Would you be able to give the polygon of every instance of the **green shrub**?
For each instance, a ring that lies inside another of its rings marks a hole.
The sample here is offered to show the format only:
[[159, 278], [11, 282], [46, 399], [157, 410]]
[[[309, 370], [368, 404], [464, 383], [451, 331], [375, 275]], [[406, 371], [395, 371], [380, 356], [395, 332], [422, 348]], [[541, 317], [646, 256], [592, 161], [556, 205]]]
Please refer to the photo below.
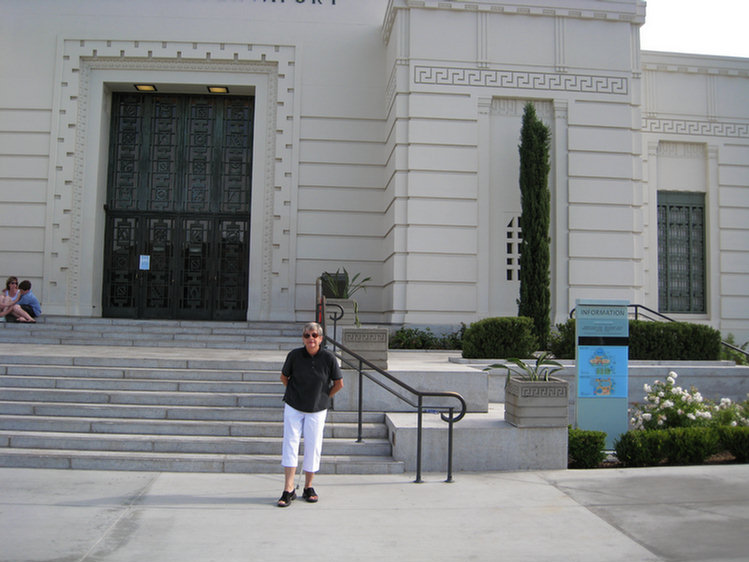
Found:
[[614, 444], [616, 455], [618, 459], [623, 465], [628, 467], [653, 466], [660, 464], [664, 459], [664, 443], [666, 436], [665, 430], [632, 430], [621, 435], [616, 440]]
[[389, 348], [394, 349], [431, 349], [460, 350], [462, 347], [462, 341], [466, 326], [462, 322], [459, 330], [439, 336], [433, 333], [429, 327], [423, 329], [402, 327], [389, 337]]
[[[615, 443], [616, 456], [624, 466], [655, 466], [665, 462], [675, 465], [687, 465], [702, 464], [708, 457], [721, 451], [724, 446], [723, 435], [718, 429], [711, 427], [681, 427], [677, 428], [650, 430], [632, 430], [620, 436]], [[749, 445], [749, 433], [745, 443], [741, 443], [742, 436], [737, 437], [737, 448], [741, 454], [742, 445], [745, 451]]]
[[736, 459], [739, 462], [744, 463], [749, 462], [749, 427], [732, 426], [718, 428], [718, 433], [722, 448], [729, 451]]
[[720, 354], [720, 332], [708, 326], [683, 322], [657, 322], [629, 320], [629, 358], [637, 360], [687, 360], [694, 361], [719, 359]]
[[[720, 332], [708, 326], [683, 322], [658, 322], [629, 320], [629, 360], [717, 360], [721, 353]], [[549, 349], [556, 358], [571, 359], [575, 357], [576, 336], [574, 319], [568, 319], [565, 323], [556, 325], [549, 342]]]
[[[725, 360], [733, 361], [738, 365], [745, 365], [749, 364], [749, 360], [746, 355], [728, 347], [721, 345], [720, 359]], [[724, 341], [729, 344], [738, 348], [746, 351], [749, 344], [749, 342], [745, 342], [742, 346], [738, 346], [735, 340], [735, 336], [730, 332]]]
[[549, 349], [554, 356], [559, 359], [575, 359], [576, 335], [576, 325], [574, 319], [570, 319], [566, 322], [561, 324], [557, 324], [551, 332], [549, 340]]
[[463, 338], [463, 357], [484, 359], [513, 357], [522, 358], [529, 358], [537, 348], [537, 341], [534, 335], [532, 319], [525, 317], [493, 317], [480, 320], [470, 325], [465, 331]]
[[428, 327], [424, 330], [416, 328], [406, 328], [404, 327], [395, 332], [389, 339], [389, 347], [393, 349], [433, 349], [436, 347], [438, 338]]
[[669, 464], [676, 465], [687, 465], [702, 464], [706, 458], [720, 451], [720, 442], [717, 431], [713, 428], [697, 427], [678, 427], [664, 430], [666, 435], [663, 445], [663, 452]]
[[465, 324], [461, 322], [461, 326], [458, 330], [454, 332], [448, 333], [442, 336], [441, 341], [444, 349], [457, 350], [461, 350], [462, 348], [464, 335], [467, 328]]
[[606, 432], [568, 428], [568, 455], [570, 468], [592, 468], [596, 467], [606, 458], [606, 454], [604, 450], [605, 446]]

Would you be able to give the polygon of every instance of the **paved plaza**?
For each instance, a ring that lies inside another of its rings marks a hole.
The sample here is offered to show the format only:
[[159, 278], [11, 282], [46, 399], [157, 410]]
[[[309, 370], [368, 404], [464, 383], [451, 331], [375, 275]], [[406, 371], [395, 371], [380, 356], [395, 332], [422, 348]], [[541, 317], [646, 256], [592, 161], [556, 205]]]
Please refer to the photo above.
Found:
[[458, 473], [453, 483], [445, 483], [443, 474], [426, 474], [423, 484], [413, 484], [413, 475], [319, 475], [314, 484], [321, 498], [317, 505], [298, 500], [285, 510], [274, 506], [281, 489], [282, 475], [261, 475], [91, 471], [0, 468], [0, 558], [2, 562], [264, 561], [399, 560], [410, 561], [461, 560], [620, 562], [647, 561], [747, 561], [749, 547], [749, 465], [480, 473]]

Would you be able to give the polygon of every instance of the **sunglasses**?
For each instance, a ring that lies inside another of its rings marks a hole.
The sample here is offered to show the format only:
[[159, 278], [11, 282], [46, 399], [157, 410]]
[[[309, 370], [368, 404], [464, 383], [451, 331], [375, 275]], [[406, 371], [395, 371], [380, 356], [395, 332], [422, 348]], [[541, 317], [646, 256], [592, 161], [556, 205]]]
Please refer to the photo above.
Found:
[[307, 339], [311, 337], [314, 338], [318, 338], [319, 336], [320, 335], [316, 332], [311, 332], [313, 333], [304, 333], [303, 336], [306, 340]]

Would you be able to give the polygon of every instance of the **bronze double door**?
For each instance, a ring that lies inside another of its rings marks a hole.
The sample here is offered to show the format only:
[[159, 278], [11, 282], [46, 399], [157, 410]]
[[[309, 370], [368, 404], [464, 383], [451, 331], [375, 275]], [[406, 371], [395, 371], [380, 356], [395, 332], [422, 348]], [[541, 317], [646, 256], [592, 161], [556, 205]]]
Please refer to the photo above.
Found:
[[115, 93], [113, 97], [107, 194], [103, 292], [103, 315], [109, 317], [214, 320], [245, 320], [247, 310], [251, 187], [253, 98], [247, 97]]

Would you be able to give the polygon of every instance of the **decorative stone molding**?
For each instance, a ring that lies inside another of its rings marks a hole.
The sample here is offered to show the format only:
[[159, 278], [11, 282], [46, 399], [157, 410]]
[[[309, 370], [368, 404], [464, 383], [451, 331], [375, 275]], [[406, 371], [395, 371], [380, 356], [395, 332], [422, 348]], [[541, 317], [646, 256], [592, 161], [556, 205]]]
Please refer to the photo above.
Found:
[[491, 114], [496, 115], [518, 117], [523, 117], [525, 106], [528, 101], [533, 101], [534, 107], [538, 118], [548, 125], [554, 119], [554, 107], [551, 102], [544, 100], [526, 100], [515, 98], [493, 98], [491, 105]]
[[258, 140], [265, 144], [265, 185], [253, 187], [259, 194], [263, 220], [261, 245], [253, 245], [257, 251], [262, 251], [262, 268], [261, 309], [269, 311], [271, 307], [274, 247], [288, 248], [288, 241], [274, 240], [274, 198], [288, 199], [291, 187], [291, 142], [276, 139], [289, 136], [286, 132], [293, 127], [294, 48], [289, 46], [269, 45], [150, 41], [79, 40], [63, 40], [55, 103], [56, 121], [54, 129], [60, 147], [55, 164], [55, 177], [51, 179], [54, 199], [59, 202], [50, 221], [56, 235], [50, 251], [53, 261], [58, 254], [69, 257], [51, 268], [50, 280], [65, 287], [67, 308], [78, 306], [81, 287], [87, 283], [81, 277], [82, 202], [96, 186], [85, 186], [86, 158], [91, 158], [87, 140], [90, 111], [90, 84], [92, 73], [98, 70], [113, 71], [150, 71], [202, 73], [207, 81], [216, 73], [260, 74], [266, 76], [268, 86], [266, 107], [256, 109], [265, 112], [266, 132]]
[[389, 77], [386, 89], [385, 104], [385, 109], [386, 115], [389, 110], [394, 102], [397, 91], [397, 82], [398, 66], [396, 63], [393, 67]]
[[508, 381], [505, 390], [505, 421], [517, 427], [566, 427], [569, 423], [568, 403], [569, 383], [562, 379], [550, 376], [548, 381], [528, 381], [512, 377]]
[[701, 143], [662, 142], [658, 143], [658, 150], [657, 155], [661, 157], [681, 158], [690, 159], [704, 159], [706, 156], [706, 145]]
[[749, 138], [749, 123], [724, 122], [697, 120], [645, 118], [642, 124], [642, 132], [655, 133], [672, 134], [696, 136], [709, 136], [735, 138]]
[[[353, 352], [356, 353], [376, 366], [384, 370], [388, 369], [388, 352], [389, 332], [387, 328], [369, 327], [350, 327], [342, 327], [341, 343]], [[347, 353], [342, 352], [343, 357], [348, 360], [351, 364], [357, 365], [359, 361]], [[344, 362], [341, 367], [349, 370], [352, 366]]]
[[409, 10], [414, 8], [448, 10], [468, 12], [539, 16], [562, 18], [587, 19], [630, 22], [642, 25], [645, 21], [645, 12], [644, 5], [633, 6], [629, 9], [625, 8], [602, 10], [599, 3], [586, 2], [582, 9], [546, 6], [539, 4], [528, 5], [522, 2], [504, 2], [500, 5], [494, 2], [467, 2], [463, 0], [393, 0], [389, 5], [384, 20], [382, 32], [383, 40], [388, 43], [396, 16], [397, 10]]
[[522, 89], [620, 95], [627, 95], [629, 91], [629, 80], [625, 77], [620, 77], [597, 75], [566, 74], [504, 70], [490, 70], [471, 68], [450, 67], [415, 65], [414, 70], [414, 82], [417, 84], [455, 86], [488, 87], [510, 89]]

